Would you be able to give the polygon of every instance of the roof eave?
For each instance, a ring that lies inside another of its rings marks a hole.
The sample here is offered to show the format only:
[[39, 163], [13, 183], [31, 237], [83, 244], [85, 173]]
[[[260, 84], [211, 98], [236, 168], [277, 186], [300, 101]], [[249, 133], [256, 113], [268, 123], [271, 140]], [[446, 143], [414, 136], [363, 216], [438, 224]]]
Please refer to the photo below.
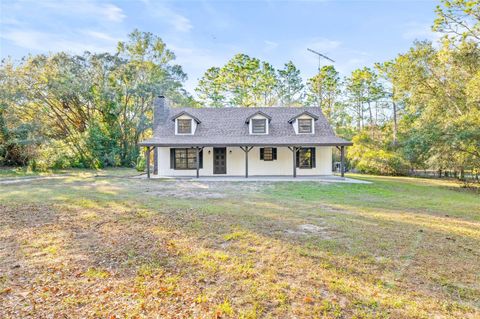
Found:
[[314, 119], [316, 121], [320, 118], [314, 114], [311, 113], [307, 111], [305, 111], [293, 117], [289, 120], [288, 119], [288, 123], [290, 123], [290, 124], [294, 121], [299, 117], [303, 115], [307, 115]]
[[268, 115], [263, 112], [259, 111], [256, 112], [247, 117], [246, 121], [244, 122], [247, 123], [255, 116], [258, 115], [260, 115], [264, 117], [270, 121], [268, 122], [270, 122], [272, 118]]
[[185, 111], [183, 111], [177, 114], [172, 117], [172, 121], [174, 121], [179, 117], [183, 115], [186, 115], [190, 117], [196, 121], [198, 125], [199, 124], [202, 122], [198, 119], [198, 118], [189, 113]]
[[173, 143], [151, 142], [142, 142], [138, 143], [138, 146], [147, 146], [170, 147], [229, 147], [252, 146], [258, 147], [265, 146], [263, 147], [271, 146], [282, 147], [295, 146], [299, 147], [318, 146], [352, 146], [354, 143], [345, 141], [343, 142], [339, 142], [307, 143]]

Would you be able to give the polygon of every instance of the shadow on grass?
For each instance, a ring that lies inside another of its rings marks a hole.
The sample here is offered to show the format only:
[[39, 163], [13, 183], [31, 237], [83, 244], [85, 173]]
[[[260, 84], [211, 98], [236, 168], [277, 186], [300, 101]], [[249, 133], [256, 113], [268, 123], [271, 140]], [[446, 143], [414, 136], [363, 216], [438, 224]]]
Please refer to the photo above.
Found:
[[[26, 268], [17, 271], [29, 280], [24, 289], [34, 284], [34, 295], [40, 298], [44, 287], [56, 286], [61, 292], [47, 295], [47, 302], [36, 307], [46, 312], [59, 301], [58, 311], [103, 315], [111, 314], [128, 315], [155, 313], [166, 315], [182, 314], [190, 316], [215, 313], [221, 305], [225, 315], [229, 313], [225, 300], [233, 307], [232, 313], [237, 314], [256, 311], [260, 315], [286, 316], [293, 314], [302, 317], [323, 313], [346, 316], [366, 314], [377, 316], [392, 314], [407, 318], [435, 313], [453, 317], [476, 312], [475, 299], [479, 290], [465, 288], [459, 294], [459, 288], [443, 277], [435, 284], [429, 273], [408, 277], [416, 273], [403, 270], [399, 277], [394, 267], [403, 266], [408, 269], [417, 258], [415, 254], [424, 241], [426, 246], [421, 249], [444, 253], [451, 252], [452, 246], [440, 249], [435, 243], [446, 231], [438, 227], [444, 220], [439, 218], [435, 227], [430, 228], [424, 217], [402, 215], [396, 211], [358, 212], [355, 206], [338, 207], [311, 200], [301, 206], [297, 201], [289, 205], [268, 197], [239, 190], [236, 197], [203, 200], [162, 197], [144, 192], [157, 184], [144, 185], [144, 181], [112, 181], [105, 191], [99, 190], [98, 185], [88, 185], [89, 181], [57, 182], [34, 187], [23, 198], [27, 202], [31, 199], [51, 203], [31, 222], [31, 206], [16, 204], [12, 209], [20, 214], [3, 214], [9, 233], [8, 239], [17, 242], [12, 246], [22, 247], [27, 240], [57, 232], [61, 235], [58, 256], [50, 246], [40, 247], [45, 256], [53, 255], [51, 262], [33, 263], [30, 256], [24, 256]], [[325, 228], [320, 233], [302, 233], [298, 227], [306, 224], [316, 224]], [[404, 257], [408, 260], [377, 260], [378, 252], [389, 252], [392, 259]], [[457, 236], [473, 244], [479, 243], [461, 232]], [[431, 285], [450, 288], [440, 292], [431, 289]], [[420, 228], [425, 230], [420, 242], [415, 240]], [[459, 262], [465, 257], [476, 258], [467, 254], [451, 259]], [[33, 305], [31, 301], [24, 309], [31, 312]], [[49, 270], [56, 267], [61, 275]], [[10, 188], [8, 197], [16, 192]], [[478, 271], [478, 266], [473, 265], [471, 270]], [[458, 292], [457, 302], [451, 301]], [[428, 265], [414, 265], [419, 269]]]

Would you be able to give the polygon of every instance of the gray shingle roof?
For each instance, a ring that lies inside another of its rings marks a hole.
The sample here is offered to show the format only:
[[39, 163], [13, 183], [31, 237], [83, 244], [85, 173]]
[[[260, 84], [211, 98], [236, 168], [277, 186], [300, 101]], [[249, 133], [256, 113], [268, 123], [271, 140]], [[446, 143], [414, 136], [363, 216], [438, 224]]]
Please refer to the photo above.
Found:
[[[256, 108], [233, 107], [229, 108], [167, 108], [155, 111], [156, 117], [153, 138], [144, 141], [139, 144], [147, 147], [153, 145], [160, 146], [239, 146], [243, 145], [258, 146], [286, 146], [290, 145], [299, 146], [328, 145], [352, 145], [352, 143], [335, 136], [331, 127], [318, 107], [260, 107]], [[200, 121], [194, 135], [175, 135], [175, 123], [171, 119], [182, 112], [186, 112]], [[244, 121], [250, 116], [260, 111], [271, 117], [268, 135], [249, 135], [249, 127]], [[296, 134], [292, 125], [289, 120], [306, 111], [316, 116], [318, 120], [314, 121], [315, 129], [315, 134]]]

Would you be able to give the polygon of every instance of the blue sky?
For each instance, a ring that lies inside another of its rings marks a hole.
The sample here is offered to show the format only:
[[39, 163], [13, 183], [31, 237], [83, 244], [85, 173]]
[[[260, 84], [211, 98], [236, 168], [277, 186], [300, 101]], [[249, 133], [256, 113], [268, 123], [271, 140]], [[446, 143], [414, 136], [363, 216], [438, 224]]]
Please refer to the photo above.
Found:
[[415, 39], [434, 39], [438, 37], [429, 30], [435, 16], [434, 11], [437, 1], [268, 1], [188, 1], [162, 2], [150, 0], [126, 1], [75, 0], [57, 1], [16, 1], [0, 0], [0, 52], [2, 58], [9, 56], [19, 58], [30, 53], [40, 53], [62, 51], [80, 53], [85, 50], [97, 52], [114, 51], [117, 41], [125, 39], [127, 34], [135, 28], [159, 35], [176, 54], [178, 64], [182, 65], [189, 78], [185, 86], [192, 94], [198, 79], [208, 67], [222, 65], [237, 53], [243, 53], [268, 61], [278, 68], [291, 59], [300, 69], [304, 78], [312, 77], [318, 66], [318, 60], [306, 50], [308, 47], [324, 53], [336, 61], [335, 66], [344, 76], [357, 67], [370, 66], [375, 62], [388, 60], [407, 50]]

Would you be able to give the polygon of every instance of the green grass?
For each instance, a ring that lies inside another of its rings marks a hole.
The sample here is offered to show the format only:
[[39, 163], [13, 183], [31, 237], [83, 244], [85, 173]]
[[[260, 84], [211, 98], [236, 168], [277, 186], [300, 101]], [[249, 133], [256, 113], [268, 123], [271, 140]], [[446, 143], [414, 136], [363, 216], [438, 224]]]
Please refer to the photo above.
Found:
[[44, 317], [54, 313], [59, 316], [104, 317], [278, 318], [478, 318], [480, 314], [480, 195], [451, 182], [422, 179], [366, 176], [355, 176], [373, 184], [321, 184], [312, 182], [280, 183], [205, 183], [131, 179], [137, 172], [127, 169], [97, 171], [75, 170], [57, 179], [29, 181], [0, 185], [0, 246], [7, 248], [0, 251], [0, 317]]

